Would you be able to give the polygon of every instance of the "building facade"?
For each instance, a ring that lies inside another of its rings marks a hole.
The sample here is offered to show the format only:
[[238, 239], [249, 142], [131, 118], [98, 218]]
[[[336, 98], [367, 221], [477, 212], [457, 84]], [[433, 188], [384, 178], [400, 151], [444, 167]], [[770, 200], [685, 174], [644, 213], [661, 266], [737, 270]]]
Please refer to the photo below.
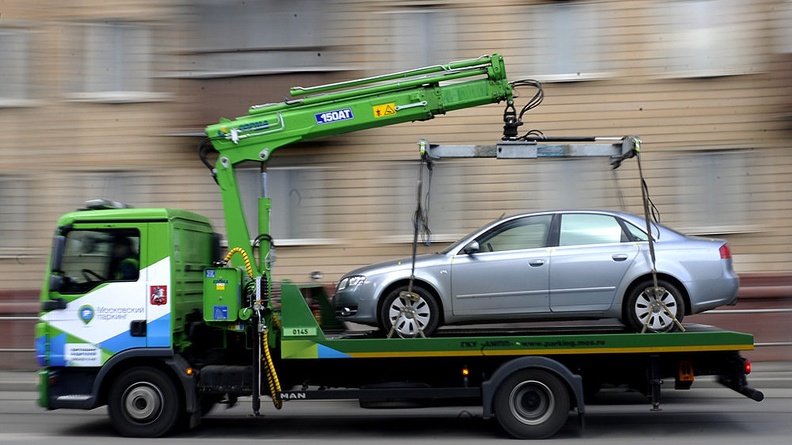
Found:
[[[510, 79], [536, 79], [544, 84], [544, 104], [528, 113], [523, 130], [537, 130], [549, 135], [642, 136], [642, 171], [661, 222], [686, 233], [727, 238], [738, 273], [788, 276], [792, 270], [792, 152], [790, 146], [792, 107], [792, 2], [785, 0], [480, 1], [468, 0], [403, 1], [355, 0], [130, 0], [111, 2], [95, 0], [5, 0], [0, 21], [0, 155], [0, 291], [6, 300], [31, 300], [40, 287], [55, 221], [60, 214], [80, 207], [86, 200], [101, 197], [140, 207], [180, 207], [210, 216], [221, 234], [224, 230], [219, 192], [197, 155], [203, 127], [222, 118], [244, 115], [250, 105], [283, 101], [292, 85], [311, 86], [497, 53], [504, 55]], [[269, 190], [274, 202], [273, 229], [277, 249], [276, 277], [306, 280], [313, 271], [322, 271], [324, 282], [332, 283], [349, 269], [375, 261], [410, 255], [418, 169], [417, 140], [457, 144], [491, 144], [501, 137], [503, 103], [456, 112], [425, 122], [405, 124], [312, 141], [281, 149], [268, 166]], [[548, 208], [603, 207], [642, 213], [639, 172], [633, 159], [612, 171], [606, 158], [520, 161], [470, 160], [440, 161], [433, 171], [427, 204], [429, 228], [419, 251], [434, 251], [464, 233], [504, 214]], [[257, 166], [241, 171], [245, 200], [252, 202], [261, 190]], [[519, 90], [518, 108], [535, 92]]]

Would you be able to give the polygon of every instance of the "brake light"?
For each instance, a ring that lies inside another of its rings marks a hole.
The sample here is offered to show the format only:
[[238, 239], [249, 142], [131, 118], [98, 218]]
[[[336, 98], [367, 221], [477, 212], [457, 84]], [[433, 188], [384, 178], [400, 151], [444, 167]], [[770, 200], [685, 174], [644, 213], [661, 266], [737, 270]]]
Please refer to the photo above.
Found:
[[750, 361], [749, 360], [745, 360], [744, 367], [744, 373], [745, 375], [749, 375], [750, 374], [752, 370], [752, 366]]
[[729, 248], [727, 244], [723, 244], [719, 249], [721, 259], [730, 259], [731, 257], [731, 253]]

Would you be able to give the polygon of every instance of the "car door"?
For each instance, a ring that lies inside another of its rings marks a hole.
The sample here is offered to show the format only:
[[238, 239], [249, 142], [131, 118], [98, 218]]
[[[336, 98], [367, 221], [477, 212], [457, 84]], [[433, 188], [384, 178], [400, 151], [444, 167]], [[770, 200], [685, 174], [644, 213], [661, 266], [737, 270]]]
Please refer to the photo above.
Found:
[[558, 241], [558, 246], [553, 249], [550, 258], [549, 279], [550, 307], [553, 312], [595, 312], [608, 310], [613, 303], [618, 286], [638, 254], [640, 249], [638, 243], [632, 242], [629, 234], [625, 233], [619, 221], [612, 215], [584, 213], [568, 213], [561, 216]]
[[549, 252], [547, 242], [553, 215], [538, 215], [511, 219], [496, 226], [476, 238], [478, 250], [465, 254], [464, 248], [454, 256], [450, 270], [453, 311], [455, 315], [497, 316], [515, 314], [548, 312]]

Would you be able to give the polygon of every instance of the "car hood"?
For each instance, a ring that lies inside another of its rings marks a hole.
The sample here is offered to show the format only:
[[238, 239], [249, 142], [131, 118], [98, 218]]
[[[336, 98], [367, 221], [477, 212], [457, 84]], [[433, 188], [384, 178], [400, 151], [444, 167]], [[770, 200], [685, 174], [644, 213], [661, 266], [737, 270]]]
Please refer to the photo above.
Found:
[[[409, 272], [412, 267], [412, 257], [405, 257], [399, 259], [391, 260], [364, 266], [353, 270], [345, 274], [344, 277], [356, 275], [364, 275], [369, 276], [378, 274], [389, 273], [403, 270]], [[447, 256], [439, 253], [425, 254], [416, 256], [415, 265], [416, 269], [429, 267], [438, 265], [447, 264]]]

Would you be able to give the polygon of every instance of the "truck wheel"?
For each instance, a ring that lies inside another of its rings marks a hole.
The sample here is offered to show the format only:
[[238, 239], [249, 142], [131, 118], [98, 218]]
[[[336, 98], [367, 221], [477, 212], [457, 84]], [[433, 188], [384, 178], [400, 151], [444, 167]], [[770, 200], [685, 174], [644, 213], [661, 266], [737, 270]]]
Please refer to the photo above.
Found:
[[534, 369], [519, 370], [506, 378], [499, 386], [495, 394], [493, 407], [496, 418], [504, 430], [515, 438], [524, 439], [542, 439], [550, 437], [558, 431], [566, 422], [570, 408], [569, 394], [565, 384], [557, 377], [546, 371]]
[[440, 315], [438, 304], [430, 292], [419, 286], [414, 285], [412, 290], [414, 295], [414, 299], [407, 294], [408, 286], [398, 287], [387, 295], [380, 309], [380, 325], [386, 334], [390, 333], [395, 323], [394, 334], [404, 338], [421, 337], [420, 331], [427, 337], [432, 336], [438, 327]]
[[163, 372], [152, 368], [144, 367], [137, 367], [123, 373], [113, 383], [109, 393], [108, 404], [108, 410], [112, 425], [118, 434], [128, 437], [159, 437], [168, 433], [177, 425], [180, 416], [184, 411], [176, 386]]
[[681, 323], [685, 312], [684, 302], [680, 292], [675, 286], [664, 280], [657, 280], [658, 288], [656, 292], [653, 280], [647, 280], [640, 283], [632, 292], [626, 301], [626, 323], [633, 332], [642, 332], [646, 324], [646, 332], [670, 332], [679, 328], [674, 321], [674, 318]]

